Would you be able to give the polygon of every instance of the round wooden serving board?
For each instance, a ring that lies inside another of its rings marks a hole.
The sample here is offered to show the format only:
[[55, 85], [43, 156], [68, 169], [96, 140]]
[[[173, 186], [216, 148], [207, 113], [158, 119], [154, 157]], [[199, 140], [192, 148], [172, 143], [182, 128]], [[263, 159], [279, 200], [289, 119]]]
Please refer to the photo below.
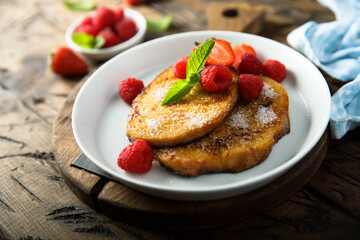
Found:
[[78, 157], [81, 152], [74, 138], [71, 123], [71, 116], [73, 104], [77, 94], [86, 79], [86, 77], [72, 90], [54, 121], [53, 134], [53, 144], [55, 149], [56, 159], [65, 182], [80, 199], [99, 212], [103, 213], [112, 218], [126, 223], [154, 228], [187, 229], [212, 227], [231, 223], [259, 213], [276, 205], [288, 199], [309, 181], [320, 165], [327, 151], [329, 140], [328, 129], [323, 135], [312, 151], [307, 154], [300, 162], [286, 173], [271, 183], [257, 190], [231, 198], [219, 200], [195, 202], [177, 201], [158, 198], [141, 193], [122, 184], [94, 174], [70, 165]]

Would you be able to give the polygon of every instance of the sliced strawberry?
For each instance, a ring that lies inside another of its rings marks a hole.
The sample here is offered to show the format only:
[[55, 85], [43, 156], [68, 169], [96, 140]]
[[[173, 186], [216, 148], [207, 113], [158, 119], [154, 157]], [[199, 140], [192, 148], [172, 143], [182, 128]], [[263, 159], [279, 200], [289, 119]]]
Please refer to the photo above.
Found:
[[213, 64], [221, 65], [230, 66], [232, 65], [235, 59], [235, 56], [232, 48], [229, 42], [226, 41], [221, 39], [215, 39], [215, 44], [213, 48], [211, 53], [208, 58], [206, 64], [210, 65]]
[[49, 65], [53, 72], [59, 75], [65, 76], [78, 75], [82, 75], [87, 73], [87, 66], [85, 62], [75, 54], [72, 50], [67, 47], [62, 46], [58, 48], [55, 51], [49, 55]]
[[242, 54], [245, 52], [252, 53], [255, 57], [256, 55], [256, 53], [253, 47], [249, 45], [242, 43], [243, 44], [233, 46], [233, 50], [235, 55], [235, 60], [233, 64], [234, 67], [237, 68], [238, 68], [239, 63], [240, 63], [242, 58]]

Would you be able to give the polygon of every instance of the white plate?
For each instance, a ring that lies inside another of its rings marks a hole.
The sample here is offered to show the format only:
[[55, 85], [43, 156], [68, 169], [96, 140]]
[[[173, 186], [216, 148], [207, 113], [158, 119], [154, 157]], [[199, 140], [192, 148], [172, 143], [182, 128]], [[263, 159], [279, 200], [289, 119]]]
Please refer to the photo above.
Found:
[[[241, 194], [261, 187], [280, 176], [302, 159], [316, 144], [326, 129], [330, 114], [330, 94], [326, 81], [316, 67], [306, 58], [294, 50], [284, 45], [269, 39], [249, 34], [223, 31], [199, 31], [171, 35], [143, 43], [118, 55], [99, 68], [87, 81], [80, 90], [73, 107], [72, 125], [75, 138], [80, 148], [91, 161], [123, 183], [139, 191], [156, 196], [170, 199], [195, 201], [221, 199]], [[240, 173], [210, 174], [193, 177], [181, 177], [163, 168], [155, 161], [152, 168], [147, 174], [132, 174], [124, 171], [117, 166], [117, 158], [120, 151], [130, 143], [126, 137], [126, 128], [127, 116], [130, 108], [118, 95], [118, 85], [121, 80], [130, 77], [135, 77], [144, 81], [145, 85], [149, 84], [155, 77], [181, 57], [191, 53], [195, 41], [202, 42], [213, 37], [224, 39], [232, 44], [245, 43], [252, 45], [255, 49], [260, 60], [276, 59], [284, 63], [288, 70], [288, 76], [282, 83], [289, 95], [291, 128], [291, 132], [280, 140], [274, 147], [268, 159], [258, 166]]]

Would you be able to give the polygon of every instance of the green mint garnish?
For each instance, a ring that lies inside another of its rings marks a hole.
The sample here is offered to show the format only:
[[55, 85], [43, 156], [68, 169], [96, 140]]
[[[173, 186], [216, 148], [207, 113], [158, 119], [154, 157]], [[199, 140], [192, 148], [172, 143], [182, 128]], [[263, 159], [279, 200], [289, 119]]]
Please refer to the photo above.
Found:
[[174, 103], [178, 101], [187, 95], [191, 90], [193, 86], [197, 85], [200, 81], [200, 73], [203, 69], [207, 59], [209, 56], [213, 47], [214, 47], [215, 41], [213, 40], [208, 40], [200, 46], [190, 55], [187, 63], [186, 72], [186, 79], [181, 79], [177, 81], [169, 91], [163, 100], [162, 105], [166, 105]]
[[84, 33], [74, 33], [72, 36], [73, 41], [78, 45], [84, 48], [91, 49], [98, 49], [102, 47], [105, 43], [105, 39], [103, 37], [99, 36], [95, 37], [91, 35]]
[[170, 26], [172, 22], [173, 18], [173, 15], [171, 14], [169, 14], [161, 18], [149, 20], [148, 18], [147, 21], [147, 29], [151, 31], [158, 32], [163, 32], [167, 30]]
[[94, 9], [95, 9], [96, 5], [97, 4], [93, 1], [85, 1], [77, 2], [67, 1], [63, 1], [63, 4], [68, 8], [71, 10], [80, 11], [90, 11]]

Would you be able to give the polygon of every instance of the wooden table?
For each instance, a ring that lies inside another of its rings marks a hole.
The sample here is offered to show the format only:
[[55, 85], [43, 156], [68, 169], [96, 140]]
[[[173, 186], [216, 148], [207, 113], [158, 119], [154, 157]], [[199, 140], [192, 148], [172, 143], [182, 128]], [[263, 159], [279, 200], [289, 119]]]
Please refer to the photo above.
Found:
[[[152, 229], [135, 226], [116, 221], [93, 209], [76, 197], [63, 180], [56, 161], [52, 141], [52, 129], [55, 117], [70, 92], [82, 78], [63, 78], [55, 75], [47, 68], [47, 53], [57, 46], [65, 44], [64, 33], [69, 23], [83, 13], [69, 11], [62, 5], [62, 1], [44, 0], [29, 0], [27, 1], [1, 1], [0, 6], [0, 184], [0, 239], [95, 239], [99, 238], [120, 239], [243, 239], [360, 239], [360, 129], [349, 132], [342, 140], [331, 140], [328, 151], [322, 164], [316, 173], [306, 185], [288, 200], [276, 206], [246, 220], [214, 228], [193, 230], [178, 230]], [[286, 36], [290, 31], [308, 21], [325, 22], [334, 20], [334, 13], [312, 0], [297, 1], [281, 0], [274, 1], [257, 0], [250, 2], [262, 4], [265, 8], [264, 21], [261, 30], [258, 34], [286, 44]], [[135, 8], [151, 19], [172, 12], [174, 19], [172, 27], [165, 33], [147, 33], [146, 40], [177, 32], [208, 29], [207, 7], [216, 1], [192, 1], [188, 0], [150, 1]], [[333, 94], [342, 84], [324, 74]], [[97, 4], [105, 4], [111, 7], [122, 5], [120, 0], [98, 0]]]

